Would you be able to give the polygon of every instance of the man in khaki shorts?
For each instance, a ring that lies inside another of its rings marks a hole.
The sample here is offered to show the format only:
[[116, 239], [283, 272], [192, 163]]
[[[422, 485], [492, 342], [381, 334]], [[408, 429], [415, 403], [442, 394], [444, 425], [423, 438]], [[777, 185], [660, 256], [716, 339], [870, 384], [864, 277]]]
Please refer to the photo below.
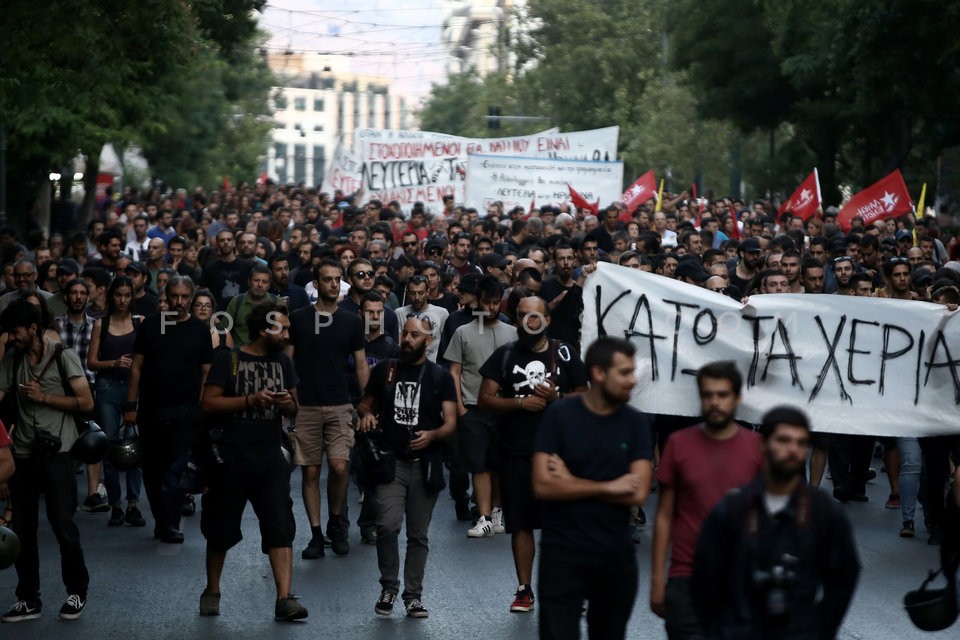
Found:
[[329, 464], [327, 491], [329, 519], [327, 529], [334, 553], [345, 556], [349, 551], [348, 523], [346, 503], [350, 454], [353, 447], [356, 413], [351, 402], [344, 364], [352, 355], [359, 387], [364, 389], [370, 376], [364, 350], [364, 328], [361, 319], [355, 314], [340, 310], [337, 305], [342, 275], [341, 266], [336, 261], [323, 260], [314, 268], [314, 282], [319, 298], [314, 305], [301, 308], [290, 314], [290, 343], [287, 349], [294, 362], [297, 375], [300, 407], [296, 420], [295, 442], [295, 462], [302, 466], [302, 494], [312, 533], [311, 541], [301, 554], [304, 559], [316, 559], [324, 556], [324, 538], [321, 526], [320, 475], [324, 451]]

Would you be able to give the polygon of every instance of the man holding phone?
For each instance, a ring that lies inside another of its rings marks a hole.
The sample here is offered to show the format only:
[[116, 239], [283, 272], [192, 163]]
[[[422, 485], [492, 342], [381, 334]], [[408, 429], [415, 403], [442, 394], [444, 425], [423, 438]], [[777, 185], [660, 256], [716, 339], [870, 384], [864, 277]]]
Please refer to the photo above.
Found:
[[218, 350], [203, 388], [202, 409], [220, 420], [210, 434], [224, 463], [211, 466], [207, 479], [209, 489], [203, 498], [201, 529], [207, 541], [207, 585], [200, 597], [200, 615], [219, 615], [220, 581], [227, 551], [241, 540], [241, 520], [247, 501], [251, 503], [259, 519], [263, 551], [269, 558], [276, 586], [275, 621], [291, 621], [306, 618], [308, 612], [290, 593], [292, 574], [292, 546], [295, 530], [292, 499], [290, 495], [290, 469], [280, 450], [282, 418], [295, 418], [297, 412], [296, 389], [297, 377], [290, 359], [283, 351], [289, 337], [289, 320], [285, 304], [267, 302], [254, 307], [247, 319], [248, 345], [230, 350]]

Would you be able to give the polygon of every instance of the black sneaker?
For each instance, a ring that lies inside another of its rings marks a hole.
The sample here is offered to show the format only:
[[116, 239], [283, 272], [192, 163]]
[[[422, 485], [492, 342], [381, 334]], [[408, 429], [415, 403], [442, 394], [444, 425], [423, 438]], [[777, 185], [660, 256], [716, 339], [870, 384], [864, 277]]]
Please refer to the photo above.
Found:
[[942, 536], [941, 532], [938, 528], [934, 528], [929, 531], [929, 534], [927, 544], [933, 546], [937, 546], [941, 545], [942, 540]]
[[367, 545], [377, 545], [377, 532], [375, 528], [369, 528], [361, 531], [361, 543]]
[[288, 595], [286, 598], [277, 598], [275, 608], [275, 621], [292, 621], [301, 620], [309, 616], [307, 609], [300, 604], [294, 596]]
[[123, 511], [120, 507], [116, 506], [112, 507], [110, 520], [109, 518], [108, 523], [108, 527], [118, 527], [123, 525], [124, 521], [124, 515]]
[[135, 505], [128, 505], [124, 518], [126, 523], [135, 527], [142, 527], [146, 526], [146, 521], [138, 507]]
[[429, 617], [429, 613], [427, 609], [423, 607], [419, 599], [414, 599], [407, 603], [406, 604], [406, 616], [412, 618], [425, 618]]
[[310, 540], [307, 546], [303, 551], [301, 555], [302, 559], [311, 560], [325, 557], [324, 545], [322, 538], [319, 539], [315, 537]]
[[903, 522], [902, 527], [899, 534], [901, 538], [913, 538], [915, 535], [915, 526], [913, 520], [908, 520]]
[[396, 598], [396, 594], [390, 592], [386, 590], [382, 590], [379, 598], [375, 606], [375, 612], [377, 615], [386, 616], [391, 614], [393, 610]]
[[160, 536], [159, 535], [161, 542], [168, 544], [182, 544], [184, 541], [184, 535], [181, 530], [174, 527], [169, 527], [161, 531]]
[[92, 513], [108, 512], [112, 509], [106, 498], [97, 493], [90, 495], [85, 499], [81, 508], [85, 511]]
[[85, 599], [79, 595], [71, 594], [62, 606], [59, 613], [59, 618], [65, 620], [73, 620], [79, 618], [85, 607]]
[[342, 517], [338, 516], [336, 520], [332, 520], [328, 525], [327, 534], [330, 538], [332, 551], [337, 555], [343, 556], [348, 554], [350, 549], [349, 538], [349, 523], [345, 521]]
[[42, 602], [38, 599], [26, 601], [22, 600], [17, 601], [10, 610], [3, 615], [0, 619], [5, 623], [14, 623], [39, 618], [42, 612]]

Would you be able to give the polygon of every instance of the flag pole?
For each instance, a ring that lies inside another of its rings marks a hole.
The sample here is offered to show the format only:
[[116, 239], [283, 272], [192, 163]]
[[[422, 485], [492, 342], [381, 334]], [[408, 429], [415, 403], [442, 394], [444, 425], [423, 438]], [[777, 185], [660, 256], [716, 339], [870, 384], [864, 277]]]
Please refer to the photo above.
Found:
[[664, 179], [662, 178], [660, 182], [659, 188], [657, 196], [657, 201], [655, 207], [655, 212], [658, 212], [662, 210], [662, 197], [664, 186]]

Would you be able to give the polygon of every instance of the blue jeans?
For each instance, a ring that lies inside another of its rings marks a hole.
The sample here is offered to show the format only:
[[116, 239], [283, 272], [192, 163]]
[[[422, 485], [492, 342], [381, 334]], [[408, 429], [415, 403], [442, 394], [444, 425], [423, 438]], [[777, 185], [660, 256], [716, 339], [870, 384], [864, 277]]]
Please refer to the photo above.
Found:
[[[122, 408], [126, 399], [127, 389], [127, 381], [99, 377], [96, 382], [96, 389], [94, 413], [95, 420], [111, 441], [118, 441], [122, 419]], [[104, 462], [105, 485], [109, 504], [117, 508], [121, 505], [120, 471], [112, 465], [108, 457]], [[127, 503], [138, 502], [142, 485], [142, 472], [139, 466], [125, 472], [127, 493], [126, 497]]]
[[918, 439], [914, 437], [898, 437], [897, 442], [901, 462], [900, 481], [901, 518], [904, 522], [914, 520], [919, 489], [922, 465], [922, 458], [920, 445]]

